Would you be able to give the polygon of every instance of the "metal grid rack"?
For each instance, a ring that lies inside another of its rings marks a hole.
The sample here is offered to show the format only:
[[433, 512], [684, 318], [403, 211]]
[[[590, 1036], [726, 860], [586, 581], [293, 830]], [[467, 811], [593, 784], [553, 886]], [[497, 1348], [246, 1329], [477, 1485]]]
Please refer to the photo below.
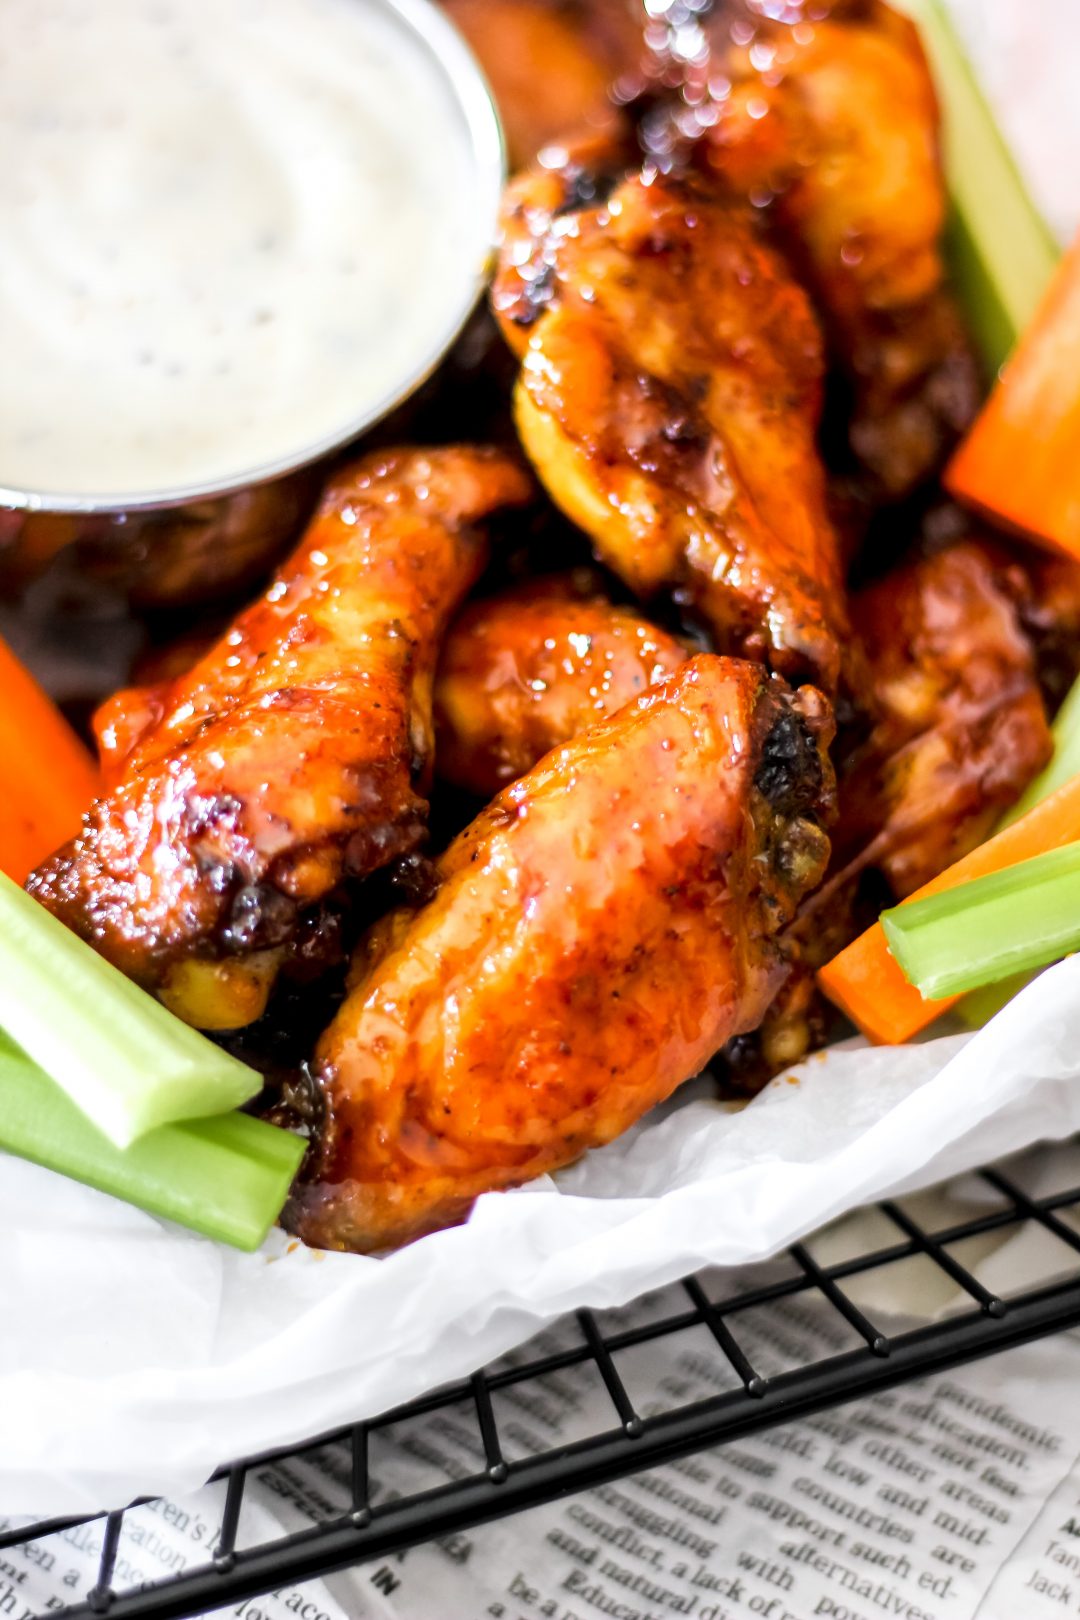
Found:
[[[1037, 1197], [1000, 1169], [984, 1169], [977, 1176], [994, 1205], [969, 1220], [936, 1230], [920, 1221], [901, 1200], [875, 1206], [900, 1239], [830, 1264], [815, 1258], [813, 1242], [792, 1247], [785, 1274], [732, 1284], [717, 1296], [706, 1278], [688, 1277], [678, 1287], [677, 1306], [636, 1325], [613, 1328], [589, 1310], [578, 1313], [571, 1341], [556, 1349], [528, 1347], [497, 1365], [381, 1416], [297, 1446], [239, 1461], [219, 1470], [224, 1496], [219, 1540], [207, 1562], [138, 1589], [115, 1590], [116, 1562], [128, 1509], [86, 1518], [33, 1523], [0, 1534], [0, 1551], [96, 1522], [102, 1529], [96, 1581], [76, 1605], [51, 1615], [140, 1620], [196, 1615], [401, 1551], [790, 1420], [1080, 1324], [1080, 1227], [1062, 1216], [1080, 1217], [1080, 1183]], [[501, 1391], [550, 1375], [592, 1368], [609, 1396], [610, 1423], [567, 1445], [522, 1457], [509, 1457], [495, 1409]], [[429, 1489], [374, 1495], [368, 1457], [379, 1435], [468, 1405], [480, 1437], [480, 1466], [467, 1477]], [[733, 1386], [728, 1392], [643, 1417], [615, 1363], [623, 1352], [694, 1329], [704, 1329]], [[251, 1478], [316, 1453], [334, 1453], [342, 1500], [309, 1527], [239, 1546], [240, 1509]], [[857, 1346], [767, 1377], [755, 1367], [739, 1329], [749, 1313], [795, 1296], [838, 1314]], [[888, 1335], [851, 1298], [852, 1286], [903, 1261], [928, 1263], [966, 1296], [963, 1306], [941, 1321]], [[988, 1292], [956, 1254], [970, 1240], [1019, 1230], [1032, 1222], [1061, 1247], [1063, 1266], [1051, 1283], [1002, 1299]]]

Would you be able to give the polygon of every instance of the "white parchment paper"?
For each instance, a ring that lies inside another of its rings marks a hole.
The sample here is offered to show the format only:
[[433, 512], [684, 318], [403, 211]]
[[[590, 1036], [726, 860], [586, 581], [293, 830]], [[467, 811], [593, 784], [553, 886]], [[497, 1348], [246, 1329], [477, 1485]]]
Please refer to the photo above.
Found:
[[0, 1344], [0, 1513], [62, 1513], [120, 1504], [138, 1494], [179, 1494], [203, 1481], [215, 1465], [376, 1413], [434, 1384], [466, 1374], [573, 1307], [615, 1305], [709, 1263], [729, 1265], [760, 1258], [874, 1195], [931, 1183], [1029, 1142], [1080, 1131], [1080, 962], [1077, 957], [1044, 974], [979, 1035], [947, 1037], [907, 1049], [835, 1049], [774, 1082], [754, 1104], [738, 1112], [701, 1098], [654, 1118], [557, 1179], [480, 1201], [470, 1222], [381, 1260], [310, 1252], [277, 1233], [255, 1257], [235, 1254], [25, 1163], [4, 1159], [0, 1185], [0, 1274], [6, 1323]]
[[[481, 1200], [470, 1222], [382, 1260], [309, 1252], [277, 1233], [257, 1256], [240, 1256], [20, 1161], [0, 1157], [0, 1514], [59, 1514], [119, 1505], [139, 1494], [178, 1495], [201, 1483], [216, 1465], [374, 1414], [431, 1386], [468, 1373], [575, 1306], [613, 1306], [706, 1264], [736, 1264], [762, 1257], [874, 1196], [930, 1184], [1024, 1145], [1080, 1131], [1080, 958], [1045, 973], [978, 1036], [952, 1036], [901, 1050], [835, 1049], [776, 1082], [740, 1113], [701, 1098], [667, 1110], [551, 1182]], [[1080, 101], [1071, 91], [1080, 58], [1080, 11], [1075, 0], [1040, 0], [1038, 16], [1020, 0], [953, 0], [970, 48], [1037, 193], [1064, 237], [1080, 203]]]

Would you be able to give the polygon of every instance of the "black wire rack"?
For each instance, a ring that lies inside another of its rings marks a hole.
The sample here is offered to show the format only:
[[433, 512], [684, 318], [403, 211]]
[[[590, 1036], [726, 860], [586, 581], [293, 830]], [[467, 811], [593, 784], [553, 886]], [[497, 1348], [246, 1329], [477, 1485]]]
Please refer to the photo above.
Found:
[[[1039, 1193], [1026, 1191], [1021, 1177], [997, 1168], [978, 1171], [976, 1183], [988, 1204], [963, 1222], [935, 1229], [902, 1200], [878, 1204], [878, 1228], [896, 1239], [826, 1264], [811, 1241], [791, 1247], [784, 1265], [751, 1271], [689, 1277], [664, 1294], [665, 1308], [630, 1326], [619, 1326], [620, 1314], [579, 1311], [554, 1349], [549, 1334], [499, 1363], [367, 1422], [316, 1437], [301, 1445], [237, 1461], [220, 1470], [220, 1533], [204, 1564], [179, 1570], [150, 1584], [124, 1589], [116, 1574], [127, 1522], [143, 1504], [84, 1518], [23, 1524], [0, 1533], [0, 1554], [23, 1543], [41, 1547], [79, 1526], [96, 1525], [97, 1577], [74, 1605], [49, 1615], [149, 1620], [198, 1615], [396, 1553], [792, 1420], [1080, 1324], [1080, 1151], [1070, 1166], [1075, 1183]], [[608, 1421], [570, 1443], [521, 1455], [507, 1445], [497, 1410], [502, 1394], [558, 1373], [577, 1377], [589, 1370], [607, 1392]], [[370, 1456], [381, 1435], [466, 1409], [479, 1437], [472, 1467], [450, 1483], [401, 1491], [376, 1489]], [[648, 1416], [617, 1366], [624, 1353], [690, 1330], [703, 1330], [732, 1387], [720, 1393]], [[241, 1510], [250, 1482], [314, 1456], [331, 1457], [340, 1492], [307, 1527], [240, 1544]], [[778, 1372], [764, 1371], [747, 1344], [746, 1326], [754, 1312], [790, 1300], [813, 1301], [842, 1326], [852, 1347]], [[960, 1257], [973, 1240], [1007, 1236], [1034, 1226], [1061, 1251], [1052, 1281], [1002, 1298], [989, 1291]], [[866, 1297], [866, 1282], [916, 1260], [957, 1292], [962, 1302], [940, 1321], [886, 1332], [855, 1299]]]

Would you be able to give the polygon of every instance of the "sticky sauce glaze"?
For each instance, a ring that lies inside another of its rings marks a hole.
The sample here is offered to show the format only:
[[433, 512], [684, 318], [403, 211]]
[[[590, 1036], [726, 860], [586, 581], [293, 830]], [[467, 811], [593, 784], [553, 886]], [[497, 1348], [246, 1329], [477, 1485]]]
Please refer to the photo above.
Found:
[[476, 226], [476, 171], [463, 114], [437, 61], [378, 0], [0, 0], [0, 239], [0, 485], [59, 494], [144, 494], [241, 477], [339, 434], [424, 364], [461, 309], [483, 253]]

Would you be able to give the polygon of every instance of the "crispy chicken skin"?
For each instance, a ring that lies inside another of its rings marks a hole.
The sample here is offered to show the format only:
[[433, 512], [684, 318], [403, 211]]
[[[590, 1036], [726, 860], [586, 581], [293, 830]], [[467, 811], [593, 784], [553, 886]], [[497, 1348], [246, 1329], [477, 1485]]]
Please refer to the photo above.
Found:
[[480, 1192], [520, 1184], [612, 1139], [700, 1068], [729, 1036], [758, 1023], [785, 971], [778, 935], [822, 870], [829, 843], [816, 818], [829, 798], [830, 774], [821, 750], [831, 730], [827, 704], [810, 688], [795, 697], [758, 667], [706, 654], [545, 759], [504, 793], [452, 844], [440, 863], [441, 888], [423, 910], [390, 914], [361, 950], [349, 996], [316, 1051], [327, 1112], [307, 1181], [296, 1188], [283, 1222], [309, 1243], [365, 1251], [396, 1245], [463, 1218]]
[[432, 741], [431, 692], [437, 655], [446, 622], [480, 572], [485, 556], [483, 521], [503, 506], [526, 500], [530, 487], [518, 465], [495, 451], [452, 449], [382, 453], [355, 464], [332, 483], [298, 551], [263, 596], [186, 675], [127, 715], [127, 699], [113, 704], [103, 736], [114, 735], [111, 790], [88, 813], [81, 834], [30, 877], [29, 891], [97, 950], [192, 1023], [211, 1028], [237, 1027], [259, 1014], [304, 908], [315, 906], [345, 877], [360, 877], [415, 849], [425, 832]]
[[613, 605], [601, 592], [580, 588], [573, 574], [532, 581], [468, 607], [453, 626], [445, 642], [435, 685], [436, 764], [439, 777], [478, 796], [489, 797], [528, 771], [541, 757], [678, 669], [690, 656], [689, 646], [646, 621], [631, 608]]
[[1049, 758], [1052, 745], [1031, 644], [1021, 625], [1018, 601], [1026, 592], [1026, 581], [1016, 568], [1003, 567], [977, 543], [962, 542], [938, 553], [913, 561], [856, 595], [852, 605], [853, 622], [865, 652], [877, 720], [867, 742], [848, 760], [840, 762], [840, 820], [835, 839], [838, 864], [854, 860], [880, 868], [898, 899], [905, 897], [983, 840], [995, 822]]
[[664, 165], [688, 149], [735, 191], [768, 208], [787, 250], [825, 314], [832, 349], [854, 392], [850, 445], [886, 497], [901, 494], [930, 475], [973, 415], [978, 401], [978, 376], [948, 291], [939, 244], [945, 215], [945, 192], [938, 151], [938, 111], [932, 82], [915, 26], [881, 0], [787, 0], [779, 7], [748, 0], [671, 0], [655, 9], [646, 30], [656, 102], [643, 120], [643, 139]]
[[504, 125], [512, 168], [528, 164], [544, 145], [571, 130], [609, 125], [615, 115], [608, 91], [623, 68], [636, 68], [640, 50], [640, 28], [632, 0], [443, 0], [443, 5], [475, 51], [492, 88]]
[[594, 142], [564, 154], [556, 167], [539, 165], [510, 185], [505, 204], [503, 249], [492, 295], [494, 310], [523, 364], [514, 397], [517, 429], [529, 455], [555, 502], [590, 535], [601, 558], [642, 598], [668, 588], [705, 621], [721, 651], [760, 660], [790, 678], [811, 678], [829, 691], [836, 687], [846, 627], [837, 540], [826, 514], [824, 476], [815, 441], [821, 403], [822, 356], [819, 332], [806, 296], [755, 231], [748, 213], [695, 182], [637, 173], [620, 179], [622, 154]]

